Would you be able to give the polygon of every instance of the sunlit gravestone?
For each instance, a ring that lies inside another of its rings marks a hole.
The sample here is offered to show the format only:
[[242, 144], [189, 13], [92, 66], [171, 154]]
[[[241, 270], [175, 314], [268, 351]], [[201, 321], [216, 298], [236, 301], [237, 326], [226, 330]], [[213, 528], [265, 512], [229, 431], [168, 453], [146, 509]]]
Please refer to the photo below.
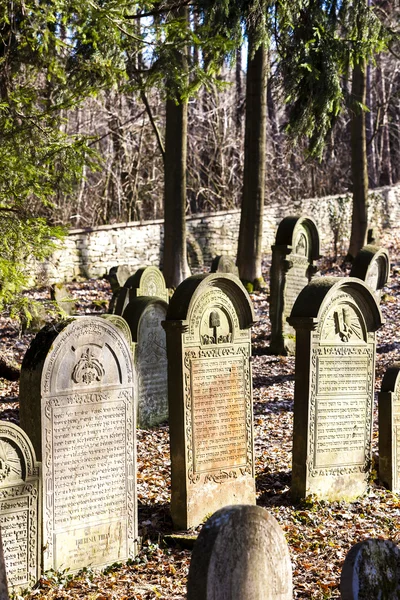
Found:
[[203, 526], [196, 541], [192, 554], [188, 577], [188, 600], [293, 600], [292, 584], [292, 569], [288, 546], [284, 534], [275, 518], [260, 506], [237, 505], [224, 507], [212, 515]]
[[388, 283], [390, 270], [389, 252], [384, 248], [372, 245], [367, 245], [362, 248], [357, 255], [354, 260], [350, 274], [351, 277], [356, 277], [363, 280], [375, 295], [377, 302], [379, 302], [381, 297], [383, 287]]
[[3, 549], [2, 540], [1, 527], [0, 530], [0, 600], [9, 600], [8, 588], [7, 581], [7, 576], [5, 563]]
[[24, 431], [12, 423], [0, 421], [0, 527], [3, 545], [4, 562], [7, 575], [9, 589], [17, 592], [34, 585], [40, 576], [40, 558], [39, 554], [41, 545], [39, 517], [40, 513], [40, 466], [36, 459], [34, 450], [28, 437]]
[[169, 303], [169, 293], [166, 287], [164, 276], [160, 270], [154, 266], [140, 268], [131, 276], [127, 279], [124, 285], [119, 291], [117, 300], [115, 306], [114, 314], [122, 315], [130, 300], [142, 296], [159, 298], [165, 302]]
[[397, 363], [387, 369], [382, 381], [381, 390], [378, 396], [379, 436], [379, 477], [386, 487], [400, 494], [400, 363]]
[[287, 322], [287, 318], [290, 314], [293, 306], [300, 292], [310, 281], [318, 268], [312, 262], [319, 258], [319, 235], [316, 225], [312, 219], [308, 217], [289, 216], [282, 220], [277, 231], [275, 243], [272, 247], [272, 259], [270, 275], [270, 308], [271, 334], [270, 351], [275, 354], [285, 355], [294, 354], [295, 346], [295, 332], [292, 326]]
[[228, 504], [255, 503], [252, 390], [250, 358], [251, 352], [251, 326], [254, 320], [253, 308], [246, 290], [235, 275], [221, 274], [191, 276], [180, 284], [172, 298], [164, 325], [167, 337], [169, 411], [172, 485], [171, 511], [175, 529], [185, 529], [198, 525], [208, 514]]
[[398, 600], [400, 596], [400, 551], [397, 545], [390, 540], [376, 539], [366, 539], [352, 547], [347, 555], [342, 569], [340, 585], [341, 600]]
[[166, 336], [161, 324], [165, 319], [168, 308], [168, 304], [161, 299], [144, 296], [131, 299], [124, 311], [123, 317], [129, 325], [132, 335], [134, 360], [137, 383], [137, 427], [142, 428], [148, 428], [156, 425], [168, 419], [168, 386]]
[[296, 351], [292, 483], [292, 496], [296, 499], [303, 498], [310, 494], [316, 494], [318, 498], [330, 500], [353, 499], [365, 492], [371, 463], [372, 417], [373, 408], [376, 331], [382, 324], [382, 315], [373, 295], [366, 285], [358, 279], [325, 277], [312, 281], [300, 294], [293, 308], [289, 321], [296, 331]]
[[102, 566], [134, 556], [136, 551], [137, 528], [135, 418], [134, 405], [134, 375], [130, 345], [124, 332], [106, 319], [98, 317], [82, 317], [46, 326], [34, 339], [24, 358], [21, 372], [20, 393], [21, 425], [30, 437], [38, 457], [42, 459], [43, 495], [43, 570], [66, 568], [76, 571], [86, 566]]
[[119, 295], [121, 289], [125, 283], [132, 273], [132, 268], [125, 264], [123, 265], [119, 265], [112, 267], [106, 277], [110, 284], [112, 292], [112, 299], [111, 299], [108, 311], [109, 313], [114, 314], [116, 309], [116, 305]]
[[211, 267], [210, 272], [214, 273], [218, 272], [219, 273], [230, 273], [238, 277], [239, 275], [238, 267], [236, 266], [236, 262], [234, 258], [226, 255], [219, 255], [213, 259]]

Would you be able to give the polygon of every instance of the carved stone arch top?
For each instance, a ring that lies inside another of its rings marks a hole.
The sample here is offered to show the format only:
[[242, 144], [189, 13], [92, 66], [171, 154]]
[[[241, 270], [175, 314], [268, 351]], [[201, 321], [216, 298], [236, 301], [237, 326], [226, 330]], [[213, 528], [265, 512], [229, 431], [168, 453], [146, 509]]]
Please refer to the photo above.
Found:
[[164, 301], [156, 297], [143, 296], [131, 299], [124, 311], [123, 318], [128, 326], [134, 343], [138, 342], [138, 332], [140, 327], [140, 323], [145, 313], [153, 309], [158, 310], [162, 310], [166, 315], [168, 308], [168, 304]]
[[370, 244], [363, 247], [357, 255], [354, 261], [350, 274], [351, 277], [355, 277], [365, 281], [370, 288], [374, 290], [381, 290], [387, 283], [389, 279], [390, 267], [390, 260], [388, 251], [384, 248]]
[[[382, 314], [373, 294], [365, 283], [356, 278], [321, 277], [313, 280], [301, 291], [294, 305], [288, 321], [295, 329], [315, 329], [326, 316], [332, 304], [337, 302], [339, 306], [347, 298], [349, 304], [358, 306], [365, 321], [366, 331], [373, 332], [380, 328], [383, 323]], [[346, 321], [346, 317], [342, 311], [339, 320]]]
[[291, 252], [297, 255], [306, 257], [311, 261], [320, 258], [319, 236], [316, 224], [311, 217], [287, 216], [281, 221], [278, 228], [275, 242], [276, 246], [288, 246]]
[[395, 363], [387, 369], [383, 377], [381, 387], [381, 392], [391, 392], [396, 393], [399, 391], [400, 375], [400, 362]]
[[[4, 484], [5, 481], [12, 477], [12, 473], [21, 480], [26, 481], [27, 479], [38, 475], [38, 467], [36, 459], [36, 455], [32, 444], [27, 434], [18, 426], [10, 422], [0, 421], [0, 485]], [[9, 445], [16, 449], [16, 453], [6, 450], [5, 445]], [[10, 455], [10, 460], [6, 459], [8, 454]]]
[[191, 318], [192, 313], [199, 310], [199, 304], [203, 301], [206, 306], [206, 301], [207, 293], [211, 297], [214, 291], [218, 296], [227, 298], [227, 303], [233, 307], [238, 319], [239, 328], [242, 330], [250, 328], [255, 320], [254, 310], [249, 296], [246, 290], [238, 278], [231, 274], [219, 273], [211, 274], [195, 275], [188, 278], [180, 284], [171, 300], [168, 311], [166, 321], [180, 321], [189, 322]]
[[125, 283], [124, 287], [131, 289], [130, 297], [139, 297], [143, 296], [152, 297], [156, 297], [161, 299], [168, 303], [169, 299], [169, 295], [163, 274], [156, 266], [149, 266], [147, 267], [142, 267], [135, 272]]

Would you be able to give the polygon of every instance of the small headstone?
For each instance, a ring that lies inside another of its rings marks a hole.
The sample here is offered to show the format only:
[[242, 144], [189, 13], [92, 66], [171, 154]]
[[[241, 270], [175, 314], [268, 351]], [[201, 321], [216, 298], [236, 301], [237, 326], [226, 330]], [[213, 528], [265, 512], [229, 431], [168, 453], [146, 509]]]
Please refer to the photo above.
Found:
[[116, 266], [111, 268], [106, 278], [109, 282], [112, 290], [112, 298], [109, 307], [108, 312], [112, 314], [115, 312], [117, 302], [121, 288], [123, 287], [129, 277], [131, 276], [132, 270], [127, 264]]
[[400, 548], [389, 540], [373, 539], [367, 539], [353, 546], [347, 555], [342, 569], [340, 585], [341, 600], [398, 600], [400, 596]]
[[318, 268], [312, 262], [319, 258], [319, 234], [315, 223], [311, 218], [290, 216], [283, 219], [280, 224], [277, 231], [275, 245], [272, 246], [272, 259], [270, 275], [270, 306], [271, 336], [270, 349], [271, 353], [283, 355], [294, 354], [295, 344], [295, 331], [286, 320], [300, 292], [310, 281]]
[[160, 299], [143, 296], [130, 301], [124, 311], [123, 318], [129, 326], [132, 335], [134, 359], [138, 386], [137, 423], [138, 428], [148, 428], [158, 424], [168, 419], [168, 391], [166, 337], [161, 322], [165, 320], [169, 304]]
[[9, 600], [7, 581], [6, 567], [5, 565], [3, 549], [2, 540], [1, 527], [0, 530], [0, 600]]
[[239, 275], [238, 267], [236, 265], [235, 259], [229, 256], [225, 255], [220, 255], [213, 259], [210, 271], [212, 273], [230, 273], [238, 277]]
[[145, 296], [158, 298], [168, 303], [169, 301], [169, 295], [162, 272], [157, 267], [151, 266], [138, 269], [135, 274], [128, 278], [124, 285], [119, 292], [114, 311], [115, 314], [122, 315], [129, 301], [134, 298]]
[[374, 296], [363, 282], [354, 278], [323, 277], [312, 281], [300, 294], [294, 306], [289, 321], [296, 331], [296, 351], [292, 483], [292, 496], [296, 499], [304, 498], [310, 494], [316, 494], [318, 498], [329, 500], [351, 500], [364, 493], [367, 487], [371, 458], [372, 422], [376, 341], [376, 330], [382, 325], [382, 317]]
[[355, 258], [350, 274], [351, 277], [356, 277], [364, 281], [373, 292], [378, 302], [380, 301], [382, 289], [388, 282], [390, 269], [390, 263], [388, 251], [383, 248], [371, 245], [367, 245], [362, 248]]
[[[0, 526], [3, 545], [4, 559], [9, 589], [15, 591], [22, 590], [35, 584], [40, 577], [39, 556], [41, 523], [39, 523], [40, 505], [40, 480], [39, 465], [36, 461], [35, 453], [31, 443], [25, 432], [13, 423], [0, 421]], [[2, 588], [2, 574], [3, 570], [0, 566], [0, 591]]]
[[380, 245], [380, 235], [378, 227], [372, 227], [368, 229], [367, 236], [367, 244], [370, 245], [370, 244], [375, 245]]
[[51, 298], [64, 313], [69, 316], [76, 314], [76, 305], [75, 301], [69, 292], [64, 284], [60, 283], [51, 286], [50, 290]]
[[382, 381], [381, 391], [378, 396], [379, 434], [379, 477], [386, 487], [400, 494], [400, 363], [397, 363], [387, 369]]
[[250, 364], [251, 346], [251, 326], [255, 318], [249, 296], [237, 277], [228, 273], [191, 276], [180, 284], [172, 297], [164, 325], [167, 337], [169, 414], [172, 488], [171, 511], [175, 529], [186, 529], [198, 525], [210, 513], [228, 504], [255, 503], [252, 390], [252, 381]]
[[48, 325], [36, 336], [26, 354], [22, 365], [20, 385], [20, 409], [21, 425], [31, 439], [37, 455], [42, 459], [43, 481], [43, 568], [78, 570], [86, 566], [99, 567], [135, 556], [137, 533], [135, 413], [134, 408], [134, 375], [130, 344], [124, 332], [102, 317], [81, 317], [71, 321]]
[[194, 547], [192, 554], [188, 578], [188, 600], [292, 600], [292, 569], [288, 546], [283, 533], [276, 519], [260, 506], [238, 506], [223, 507], [209, 518], [202, 528]]

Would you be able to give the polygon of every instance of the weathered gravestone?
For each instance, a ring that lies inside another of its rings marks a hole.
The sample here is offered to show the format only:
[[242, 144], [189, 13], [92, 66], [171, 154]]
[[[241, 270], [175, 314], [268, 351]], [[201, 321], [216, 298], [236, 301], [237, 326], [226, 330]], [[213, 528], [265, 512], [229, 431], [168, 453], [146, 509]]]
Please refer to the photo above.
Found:
[[186, 529], [202, 522], [206, 515], [228, 504], [255, 503], [253, 436], [252, 382], [250, 362], [251, 348], [251, 326], [254, 320], [253, 307], [246, 291], [236, 276], [225, 274], [194, 275], [181, 283], [172, 297], [164, 325], [167, 337], [169, 413], [172, 487], [171, 510], [174, 526], [179, 529]]
[[397, 363], [387, 369], [382, 381], [381, 390], [378, 396], [379, 407], [378, 411], [379, 419], [379, 476], [381, 481], [391, 490], [400, 493], [400, 363]]
[[375, 332], [382, 324], [382, 317], [374, 296], [363, 282], [354, 278], [341, 278], [327, 277], [314, 280], [301, 292], [294, 306], [289, 321], [296, 331], [296, 357], [292, 481], [292, 496], [297, 499], [314, 493], [320, 498], [329, 500], [352, 499], [364, 493], [367, 485], [371, 458], [372, 415], [374, 394]]
[[122, 315], [129, 301], [132, 299], [145, 296], [158, 298], [168, 303], [169, 301], [169, 295], [162, 272], [155, 266], [139, 268], [135, 274], [128, 278], [124, 285], [119, 292], [115, 307], [115, 314]]
[[37, 455], [42, 459], [43, 479], [43, 569], [69, 568], [74, 571], [86, 566], [101, 566], [132, 557], [136, 551], [137, 524], [136, 489], [136, 461], [134, 391], [134, 376], [131, 352], [125, 333], [106, 319], [98, 317], [81, 317], [77, 319], [47, 326], [36, 336], [26, 354], [22, 365], [20, 387], [20, 407], [21, 425], [30, 436]]
[[64, 313], [69, 316], [76, 314], [76, 305], [75, 301], [71, 295], [68, 291], [65, 285], [61, 283], [58, 283], [51, 286], [50, 291], [51, 298]]
[[400, 550], [391, 540], [367, 539], [353, 546], [347, 555], [342, 569], [340, 585], [341, 600], [398, 600], [400, 596]]
[[388, 251], [386, 249], [371, 245], [367, 245], [360, 250], [355, 259], [350, 274], [351, 277], [356, 277], [363, 280], [368, 286], [374, 294], [379, 303], [382, 289], [388, 282], [390, 269], [390, 263]]
[[215, 273], [230, 273], [238, 277], [239, 275], [238, 267], [236, 265], [235, 259], [229, 256], [225, 255], [221, 255], [215, 257], [212, 262], [210, 272]]
[[369, 228], [367, 232], [367, 245], [371, 244], [374, 245], [380, 245], [380, 235], [378, 227], [374, 226], [370, 228]]
[[106, 277], [110, 284], [112, 292], [112, 299], [111, 299], [108, 312], [111, 313], [115, 313], [116, 305], [119, 295], [121, 289], [131, 275], [132, 271], [131, 267], [125, 264], [112, 267]]
[[263, 508], [258, 506], [239, 505], [222, 508], [209, 518], [202, 528], [194, 547], [192, 554], [188, 578], [188, 600], [292, 600], [292, 571], [288, 545], [276, 519]]
[[277, 231], [275, 243], [272, 247], [272, 261], [270, 275], [270, 308], [271, 334], [270, 351], [275, 354], [293, 354], [295, 347], [295, 334], [294, 330], [287, 321], [295, 301], [301, 291], [309, 282], [318, 268], [313, 265], [313, 261], [319, 258], [319, 236], [317, 228], [313, 220], [308, 217], [301, 217], [289, 216], [282, 220]]
[[144, 296], [132, 299], [124, 310], [123, 317], [129, 325], [132, 334], [134, 359], [137, 381], [137, 427], [142, 428], [148, 428], [165, 421], [168, 417], [168, 386], [166, 340], [165, 332], [161, 324], [165, 319], [169, 304], [159, 299]]
[[1, 528], [0, 529], [0, 600], [9, 600], [7, 581], [7, 577], [5, 564], [4, 557], [2, 541]]
[[35, 452], [29, 439], [24, 431], [12, 423], [0, 421], [0, 526], [3, 544], [4, 558], [7, 574], [9, 588], [15, 591], [23, 589], [36, 583], [40, 576], [40, 526], [39, 522], [40, 508], [40, 478], [39, 465], [36, 461]]

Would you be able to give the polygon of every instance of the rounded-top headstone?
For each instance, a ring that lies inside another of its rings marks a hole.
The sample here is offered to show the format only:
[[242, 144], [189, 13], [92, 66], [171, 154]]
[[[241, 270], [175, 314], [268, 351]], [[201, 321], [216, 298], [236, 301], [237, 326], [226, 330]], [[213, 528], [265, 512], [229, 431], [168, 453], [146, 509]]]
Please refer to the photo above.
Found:
[[132, 289], [132, 295], [135, 297], [145, 296], [152, 297], [156, 297], [161, 299], [168, 303], [169, 299], [169, 295], [162, 272], [156, 266], [149, 266], [147, 267], [143, 267], [137, 270], [126, 282], [124, 286]]
[[379, 301], [382, 289], [388, 283], [390, 268], [389, 252], [384, 248], [372, 245], [366, 245], [360, 250], [355, 259], [349, 276], [358, 278], [364, 281], [373, 292]]
[[246, 505], [238, 505], [223, 508], [214, 513], [204, 525], [195, 544], [192, 555], [188, 579], [188, 600], [292, 600], [292, 571], [287, 542], [277, 520], [262, 507]]
[[239, 276], [239, 272], [234, 258], [226, 255], [217, 256], [213, 259], [210, 271], [212, 273], [230, 273], [234, 275]]
[[110, 283], [113, 293], [114, 293], [120, 289], [131, 275], [133, 269], [126, 264], [112, 267], [106, 277]]
[[398, 600], [400, 596], [400, 550], [391, 540], [367, 539], [353, 546], [347, 555], [342, 570], [340, 588], [342, 600]]

